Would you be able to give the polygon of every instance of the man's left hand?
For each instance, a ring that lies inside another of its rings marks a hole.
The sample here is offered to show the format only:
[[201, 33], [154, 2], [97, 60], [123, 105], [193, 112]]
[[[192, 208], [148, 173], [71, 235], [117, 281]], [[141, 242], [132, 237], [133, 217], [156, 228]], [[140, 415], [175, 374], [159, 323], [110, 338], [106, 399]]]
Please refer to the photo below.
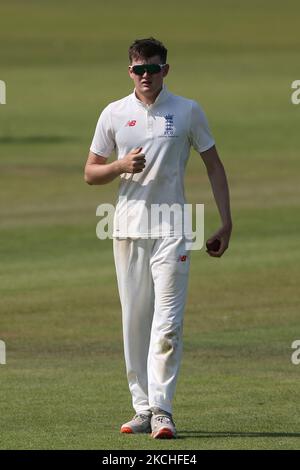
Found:
[[213, 242], [218, 239], [220, 242], [220, 246], [218, 250], [214, 252], [211, 248], [206, 250], [209, 255], [213, 257], [221, 257], [223, 254], [227, 249], [228, 248], [232, 230], [232, 226], [231, 225], [229, 226], [223, 226], [208, 239], [207, 242], [209, 244]]

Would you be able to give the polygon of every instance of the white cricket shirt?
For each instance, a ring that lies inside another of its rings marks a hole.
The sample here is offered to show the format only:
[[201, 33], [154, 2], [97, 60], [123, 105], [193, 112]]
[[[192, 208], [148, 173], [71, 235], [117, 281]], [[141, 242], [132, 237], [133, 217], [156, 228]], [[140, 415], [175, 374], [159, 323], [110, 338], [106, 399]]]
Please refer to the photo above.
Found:
[[111, 103], [104, 109], [99, 118], [90, 150], [95, 154], [108, 158], [115, 149], [119, 160], [133, 149], [141, 146], [146, 159], [146, 165], [143, 172], [134, 174], [128, 173], [120, 175], [119, 195], [114, 218], [114, 224], [113, 237], [151, 238], [174, 235], [174, 219], [168, 220], [164, 215], [157, 217], [157, 210], [163, 204], [174, 207], [182, 207], [186, 202], [184, 192], [184, 171], [192, 145], [197, 152], [202, 152], [212, 147], [215, 143], [210, 131], [207, 120], [203, 111], [197, 102], [171, 93], [164, 87], [153, 104], [147, 105], [139, 100], [134, 92], [127, 97]]

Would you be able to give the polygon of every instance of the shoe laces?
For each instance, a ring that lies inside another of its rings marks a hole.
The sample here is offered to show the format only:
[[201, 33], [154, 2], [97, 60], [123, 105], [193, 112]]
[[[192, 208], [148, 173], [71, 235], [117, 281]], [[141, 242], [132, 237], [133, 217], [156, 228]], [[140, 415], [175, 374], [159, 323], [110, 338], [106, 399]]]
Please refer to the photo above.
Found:
[[172, 417], [169, 417], [165, 415], [159, 415], [161, 416], [157, 416], [156, 415], [155, 420], [163, 424], [168, 424], [172, 423], [173, 425], [173, 422], [171, 418]]
[[142, 421], [149, 420], [149, 416], [146, 414], [136, 414], [133, 419], [133, 420], [137, 420]]

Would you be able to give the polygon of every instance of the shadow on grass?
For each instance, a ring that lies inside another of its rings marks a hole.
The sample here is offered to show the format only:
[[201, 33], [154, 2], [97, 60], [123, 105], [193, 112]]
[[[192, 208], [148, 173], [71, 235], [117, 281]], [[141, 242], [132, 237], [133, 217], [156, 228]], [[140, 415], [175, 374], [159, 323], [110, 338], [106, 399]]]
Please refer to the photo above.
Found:
[[210, 438], [239, 437], [243, 437], [264, 438], [268, 437], [277, 438], [291, 438], [300, 437], [300, 433], [271, 432], [238, 432], [226, 431], [220, 432], [198, 431], [180, 431], [176, 439], [197, 438]]

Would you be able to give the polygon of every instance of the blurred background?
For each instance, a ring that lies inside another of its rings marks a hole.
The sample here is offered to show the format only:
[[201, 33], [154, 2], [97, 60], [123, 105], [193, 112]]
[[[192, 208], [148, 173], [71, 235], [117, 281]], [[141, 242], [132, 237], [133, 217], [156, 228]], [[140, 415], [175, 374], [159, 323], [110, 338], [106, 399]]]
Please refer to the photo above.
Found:
[[[197, 100], [205, 110], [229, 179], [234, 226], [231, 246], [222, 259], [212, 259], [202, 250], [193, 253], [185, 321], [185, 348], [174, 408], [180, 439], [168, 443], [169, 449], [236, 448], [297, 448], [300, 436], [299, 381], [300, 367], [291, 363], [291, 343], [300, 337], [299, 304], [299, 127], [300, 107], [291, 103], [291, 82], [300, 78], [299, 61], [300, 44], [299, 27], [300, 4], [296, 1], [188, 0], [180, 3], [154, 0], [150, 3], [94, 0], [1, 0], [0, 57], [0, 79], [7, 83], [6, 105], [0, 105], [0, 339], [6, 342], [7, 365], [0, 365], [1, 448], [100, 448], [104, 449], [165, 448], [162, 443], [152, 442], [148, 436], [133, 436], [129, 440], [118, 434], [119, 427], [132, 413], [123, 360], [120, 308], [114, 269], [111, 240], [101, 241], [96, 238], [96, 207], [103, 202], [115, 202], [119, 182], [92, 188], [83, 182], [83, 169], [99, 114], [107, 104], [132, 92], [132, 84], [127, 73], [129, 45], [137, 38], [154, 36], [166, 44], [171, 69], [165, 85], [174, 93]], [[185, 178], [187, 202], [205, 204], [205, 233], [207, 239], [219, 226], [220, 222], [201, 157], [192, 151]]]

